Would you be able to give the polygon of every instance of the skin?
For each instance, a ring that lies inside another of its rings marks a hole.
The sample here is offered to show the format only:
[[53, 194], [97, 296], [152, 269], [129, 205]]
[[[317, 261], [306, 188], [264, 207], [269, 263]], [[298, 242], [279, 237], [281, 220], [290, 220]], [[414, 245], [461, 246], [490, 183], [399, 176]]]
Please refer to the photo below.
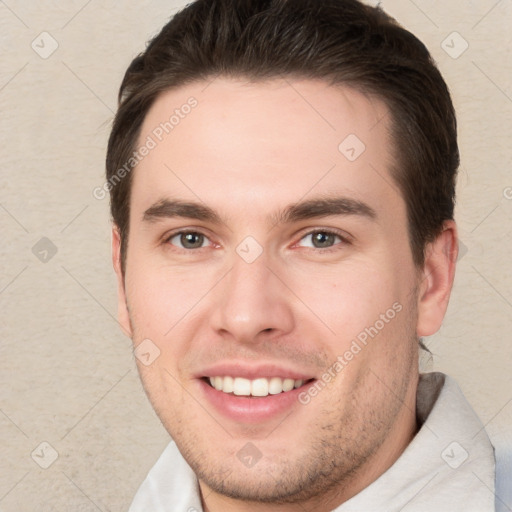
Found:
[[[457, 250], [455, 223], [447, 221], [440, 236], [426, 248], [425, 267], [415, 268], [409, 243], [405, 203], [391, 176], [394, 150], [389, 139], [390, 116], [384, 103], [346, 87], [335, 87], [313, 80], [277, 80], [255, 83], [219, 78], [210, 83], [194, 83], [162, 94], [148, 112], [140, 136], [141, 142], [192, 95], [199, 105], [137, 165], [133, 178], [129, 234], [125, 276], [121, 273], [118, 229], [113, 228], [113, 261], [119, 284], [119, 320], [135, 346], [148, 337], [160, 350], [160, 355], [149, 367], [137, 362], [144, 388], [159, 417], [199, 479], [204, 508], [208, 511], [330, 511], [368, 486], [396, 461], [416, 432], [415, 399], [418, 377], [418, 338], [436, 333], [444, 316], [453, 280]], [[196, 374], [209, 365], [221, 361], [281, 363], [318, 378], [344, 353], [359, 333], [372, 325], [396, 302], [403, 308], [306, 406], [296, 402], [285, 415], [250, 425], [224, 418], [201, 395]], [[275, 224], [269, 216], [297, 201], [336, 195], [362, 201], [376, 211], [375, 219], [362, 215], [339, 215], [308, 218], [288, 224]], [[221, 224], [180, 217], [143, 221], [145, 211], [164, 198], [200, 202], [217, 211]], [[351, 163], [337, 147], [351, 133], [363, 141], [367, 149]], [[240, 257], [235, 248], [249, 235], [264, 249], [252, 264]], [[248, 441], [255, 445], [263, 457], [252, 468], [242, 465], [236, 454]], [[199, 248], [190, 248], [182, 238], [168, 236], [185, 227], [199, 233]], [[310, 232], [339, 230], [344, 239], [333, 236], [327, 246], [316, 246]]]

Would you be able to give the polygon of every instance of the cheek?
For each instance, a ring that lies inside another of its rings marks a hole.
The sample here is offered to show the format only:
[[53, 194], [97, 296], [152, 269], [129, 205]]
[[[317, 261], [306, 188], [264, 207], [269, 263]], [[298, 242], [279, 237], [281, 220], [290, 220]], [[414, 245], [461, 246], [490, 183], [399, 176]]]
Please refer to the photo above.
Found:
[[162, 266], [151, 266], [149, 258], [145, 261], [141, 258], [139, 263], [134, 257], [132, 268], [127, 270], [126, 291], [131, 317], [140, 334], [147, 336], [153, 335], [159, 338], [170, 337], [176, 328], [185, 325], [193, 314], [195, 306], [200, 303], [205, 294], [212, 289], [215, 282], [211, 272], [189, 268]]
[[318, 269], [314, 273], [314, 279], [305, 275], [289, 276], [292, 289], [297, 290], [297, 296], [307, 305], [314, 315], [326, 325], [340, 342], [350, 340], [379, 320], [380, 316], [393, 308], [393, 304], [402, 300], [407, 295], [403, 291], [407, 288], [390, 265], [352, 261]]

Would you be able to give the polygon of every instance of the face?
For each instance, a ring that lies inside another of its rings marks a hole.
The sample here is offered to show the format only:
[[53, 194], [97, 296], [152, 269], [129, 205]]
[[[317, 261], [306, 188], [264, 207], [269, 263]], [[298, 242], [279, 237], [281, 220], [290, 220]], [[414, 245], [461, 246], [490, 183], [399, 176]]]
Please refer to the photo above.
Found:
[[[160, 419], [199, 478], [206, 507], [223, 500], [225, 510], [238, 501], [281, 504], [282, 510], [295, 510], [294, 503], [314, 503], [320, 511], [354, 494], [393, 463], [415, 432], [414, 405], [417, 377], [417, 340], [425, 309], [421, 304], [423, 280], [414, 265], [409, 244], [405, 203], [390, 174], [393, 164], [389, 115], [384, 103], [346, 87], [332, 87], [317, 81], [272, 81], [254, 84], [218, 78], [212, 82], [191, 84], [161, 95], [145, 118], [138, 144], [150, 147], [134, 171], [125, 277], [120, 276], [120, 320], [129, 336], [151, 356], [136, 361], [144, 387]], [[119, 272], [119, 238], [114, 234], [114, 259]]]

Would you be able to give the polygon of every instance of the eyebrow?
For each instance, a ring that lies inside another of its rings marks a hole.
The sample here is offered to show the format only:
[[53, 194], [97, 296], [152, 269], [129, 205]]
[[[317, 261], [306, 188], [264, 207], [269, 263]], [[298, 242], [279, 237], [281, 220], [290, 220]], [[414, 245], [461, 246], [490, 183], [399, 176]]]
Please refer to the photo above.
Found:
[[[291, 204], [275, 213], [269, 216], [269, 221], [274, 225], [290, 223], [320, 217], [342, 215], [357, 215], [374, 221], [377, 217], [376, 211], [366, 203], [352, 198], [344, 197], [322, 197]], [[174, 199], [162, 199], [145, 210], [142, 221], [152, 223], [162, 219], [179, 217], [211, 222], [215, 224], [225, 223], [217, 212], [204, 204]]]
[[162, 199], [146, 210], [143, 215], [143, 221], [150, 222], [155, 222], [163, 218], [172, 218], [179, 217], [190, 218], [203, 221], [209, 221], [216, 224], [222, 223], [220, 216], [212, 209], [199, 203], [177, 200]]
[[355, 215], [365, 217], [372, 220], [376, 219], [377, 215], [375, 210], [367, 204], [361, 201], [352, 198], [344, 197], [322, 197], [291, 204], [276, 214], [271, 216], [271, 220], [276, 224], [290, 223], [319, 217], [341, 215]]

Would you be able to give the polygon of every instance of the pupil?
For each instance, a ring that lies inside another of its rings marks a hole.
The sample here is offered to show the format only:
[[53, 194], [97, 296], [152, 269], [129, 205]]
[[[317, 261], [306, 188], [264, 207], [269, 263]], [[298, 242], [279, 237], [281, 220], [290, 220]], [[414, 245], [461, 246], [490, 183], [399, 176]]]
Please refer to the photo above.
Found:
[[331, 239], [333, 235], [324, 233], [322, 232], [318, 232], [314, 237], [314, 241], [317, 242], [316, 246], [319, 247], [324, 247], [329, 246], [332, 241]]
[[[188, 233], [183, 235], [182, 236], [182, 243], [184, 247], [191, 247], [195, 248], [203, 246], [202, 245], [202, 237], [203, 235], [196, 233]], [[196, 240], [194, 244], [194, 239]]]

